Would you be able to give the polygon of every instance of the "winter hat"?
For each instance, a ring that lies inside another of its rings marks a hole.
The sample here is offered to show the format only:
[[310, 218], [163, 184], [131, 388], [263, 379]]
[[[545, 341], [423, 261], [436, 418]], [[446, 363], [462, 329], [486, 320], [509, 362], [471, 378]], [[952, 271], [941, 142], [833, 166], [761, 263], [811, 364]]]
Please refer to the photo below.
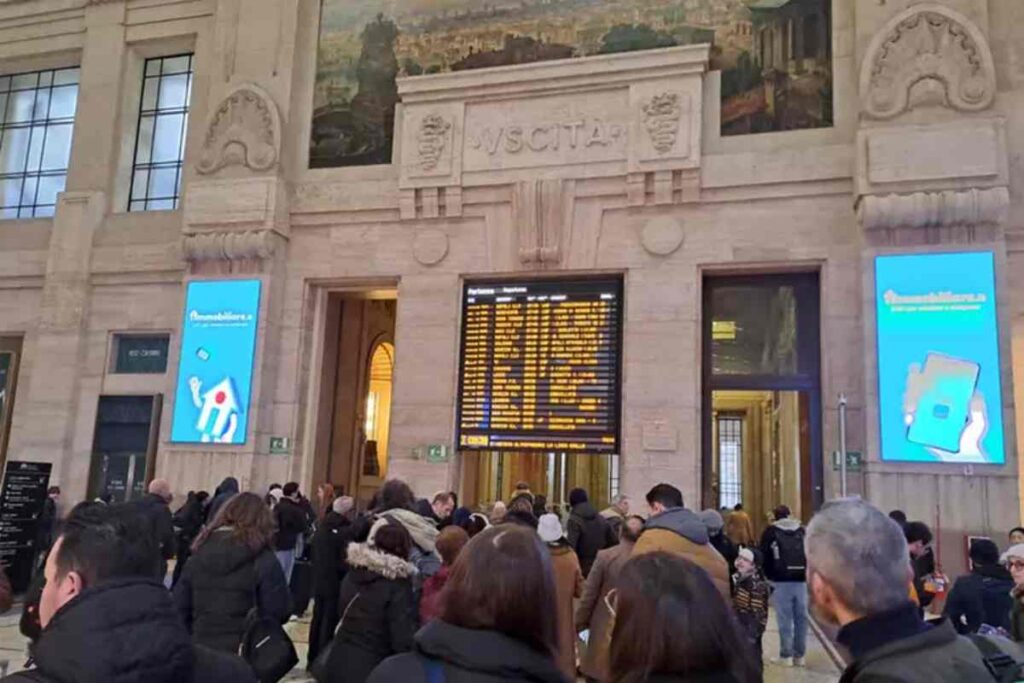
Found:
[[333, 512], [340, 515], [345, 515], [354, 508], [354, 498], [347, 496], [341, 496], [333, 501], [332, 506]]
[[278, 487], [270, 489], [269, 493], [278, 503], [283, 497], [283, 490], [281, 487]]
[[552, 513], [541, 515], [538, 525], [538, 534], [543, 541], [547, 543], [555, 543], [562, 539], [563, 533], [561, 523], [558, 516]]
[[743, 559], [751, 563], [755, 563], [755, 557], [754, 553], [751, 549], [746, 547], [741, 547], [738, 552], [738, 558]]
[[577, 505], [588, 502], [588, 496], [586, 491], [581, 488], [574, 488], [569, 495], [569, 502], [570, 506], [574, 507]]
[[718, 533], [724, 527], [724, 521], [720, 513], [712, 509], [706, 509], [699, 513], [699, 517], [701, 521], [706, 527], [708, 532], [713, 535]]
[[459, 507], [452, 513], [452, 524], [461, 527], [469, 519], [473, 512], [468, 507]]
[[1024, 559], [1024, 544], [1015, 544], [1006, 550], [1003, 554], [1000, 561], [1005, 564], [1011, 557], [1014, 558]]

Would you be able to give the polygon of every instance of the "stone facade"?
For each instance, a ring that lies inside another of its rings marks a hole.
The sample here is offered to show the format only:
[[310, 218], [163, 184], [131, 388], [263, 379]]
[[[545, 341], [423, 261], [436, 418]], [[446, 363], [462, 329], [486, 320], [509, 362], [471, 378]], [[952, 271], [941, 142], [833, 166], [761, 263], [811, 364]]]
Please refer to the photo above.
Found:
[[[322, 429], [323, 331], [328, 294], [358, 287], [397, 290], [396, 360], [389, 474], [409, 478], [419, 492], [457, 486], [459, 460], [438, 464], [414, 457], [424, 443], [452, 443], [462, 277], [489, 274], [622, 273], [625, 283], [622, 486], [635, 497], [660, 480], [678, 484], [689, 501], [699, 500], [701, 484], [701, 282], [706, 273], [818, 270], [821, 280], [823, 450], [838, 442], [836, 396], [849, 397], [849, 447], [866, 453], [865, 472], [851, 475], [851, 490], [930, 522], [954, 545], [967, 533], [1001, 535], [1020, 520], [1016, 425], [1024, 422], [1015, 374], [1024, 371], [1024, 9], [1017, 0], [835, 1], [832, 13], [835, 124], [833, 128], [724, 138], [719, 134], [719, 73], [707, 71], [707, 45], [401, 79], [394, 165], [310, 171], [307, 160], [318, 15], [317, 0], [10, 0], [0, 3], [0, 64], [4, 73], [82, 64], [81, 86], [67, 187], [52, 219], [0, 221], [0, 335], [23, 337], [23, 355], [7, 458], [54, 462], [54, 478], [74, 500], [85, 495], [99, 394], [174, 393], [184, 282], [248, 274], [265, 282], [247, 445], [188, 447], [169, 443], [172, 401], [164, 402], [156, 470], [182, 492], [237, 474], [246, 487], [293, 479], [313, 486], [316, 435]], [[1006, 466], [911, 465], [879, 462], [872, 257], [895, 251], [941, 251], [985, 247], [996, 252], [1008, 450]], [[136, 74], [143, 58], [195, 50], [195, 69], [181, 211], [124, 214], [138, 100]], [[107, 372], [113, 332], [169, 331], [172, 351], [167, 375], [115, 375]], [[269, 454], [271, 435], [291, 437], [291, 456]], [[826, 466], [825, 498], [838, 492], [837, 476]]]

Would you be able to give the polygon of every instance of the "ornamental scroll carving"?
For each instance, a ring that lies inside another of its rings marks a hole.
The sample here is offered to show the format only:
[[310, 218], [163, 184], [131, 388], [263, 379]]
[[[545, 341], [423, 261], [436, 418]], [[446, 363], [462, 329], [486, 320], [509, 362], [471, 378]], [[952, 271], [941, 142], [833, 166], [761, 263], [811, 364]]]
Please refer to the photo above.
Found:
[[872, 41], [862, 66], [860, 87], [864, 110], [873, 118], [888, 119], [914, 108], [919, 96], [930, 97], [936, 95], [943, 106], [962, 111], [978, 111], [991, 106], [996, 90], [994, 65], [990, 49], [982, 32], [966, 17], [944, 6], [932, 4], [914, 6], [896, 15]]
[[267, 171], [277, 164], [279, 156], [281, 127], [276, 106], [271, 97], [256, 85], [245, 84], [236, 88], [225, 97], [215, 111], [209, 123], [197, 168], [198, 172], [206, 175], [213, 174], [229, 166], [239, 165], [258, 172]]

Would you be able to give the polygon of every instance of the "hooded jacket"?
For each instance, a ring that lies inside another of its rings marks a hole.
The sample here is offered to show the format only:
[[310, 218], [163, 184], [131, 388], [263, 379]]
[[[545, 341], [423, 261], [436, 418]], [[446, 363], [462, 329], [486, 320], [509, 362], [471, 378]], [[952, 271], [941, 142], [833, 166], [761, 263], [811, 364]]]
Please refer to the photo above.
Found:
[[160, 582], [143, 577], [108, 581], [87, 589], [59, 610], [50, 622], [32, 651], [37, 668], [2, 678], [3, 683], [186, 683], [256, 683], [252, 670], [238, 657], [214, 652], [193, 645], [166, 590]]
[[413, 645], [413, 637], [418, 627], [417, 608], [412, 589], [412, 579], [418, 572], [411, 562], [378, 550], [367, 544], [351, 544], [348, 549], [349, 570], [342, 585], [339, 603], [342, 612], [327, 663], [327, 683], [363, 683], [378, 664], [391, 655], [409, 651]]
[[423, 579], [434, 575], [441, 569], [441, 562], [440, 557], [436, 550], [436, 543], [439, 533], [437, 528], [433, 521], [426, 518], [413, 511], [400, 508], [394, 508], [381, 513], [381, 517], [396, 521], [406, 528], [413, 540], [413, 549], [409, 559], [416, 566], [417, 572], [415, 586], [418, 591]]
[[229, 500], [240, 492], [239, 484], [236, 478], [227, 476], [215, 490], [214, 496], [208, 508], [206, 518], [208, 523], [213, 521], [222, 506]]
[[641, 536], [634, 547], [633, 554], [640, 554], [662, 551], [678, 554], [705, 570], [725, 600], [730, 600], [730, 579], [728, 565], [719, 552], [710, 544], [706, 526], [695, 513], [684, 508], [670, 508], [648, 519]]
[[290, 498], [284, 497], [277, 503], [272, 512], [277, 529], [274, 538], [274, 549], [280, 551], [296, 550], [298, 538], [303, 535], [309, 526], [309, 520], [303, 506]]
[[496, 631], [460, 628], [439, 620], [434, 620], [426, 625], [415, 635], [415, 652], [390, 657], [373, 671], [367, 683], [391, 683], [395, 681], [406, 683], [428, 683], [423, 662], [429, 659], [440, 663], [447, 683], [568, 683], [552, 657], [536, 650], [526, 644]]
[[146, 519], [154, 540], [157, 544], [164, 562], [175, 556], [175, 542], [174, 525], [168, 503], [161, 497], [152, 493], [148, 493], [140, 499], [129, 504], [133, 507]]
[[584, 578], [588, 575], [599, 551], [614, 545], [618, 542], [607, 520], [597, 512], [591, 503], [585, 502], [573, 506], [567, 525], [567, 537], [569, 544], [577, 554]]
[[955, 582], [947, 598], [942, 615], [948, 617], [959, 634], [976, 633], [983, 624], [995, 627], [1001, 627], [1010, 633], [1011, 627], [1010, 616], [1013, 606], [1013, 598], [1010, 594], [1014, 587], [1013, 578], [1005, 568], [999, 565], [987, 566], [976, 566], [970, 574], [959, 577]]
[[290, 617], [291, 599], [281, 566], [268, 547], [255, 551], [231, 535], [230, 529], [219, 529], [191, 556], [173, 593], [179, 611], [195, 642], [224, 652], [237, 652], [248, 612], [255, 606], [261, 615], [283, 623]]
[[787, 517], [776, 521], [763, 532], [759, 547], [763, 557], [765, 575], [771, 582], [797, 583], [806, 581], [806, 571], [794, 572], [788, 571], [776, 561], [773, 546], [777, 540], [779, 533], [793, 533], [801, 530], [802, 526], [799, 520], [791, 517]]

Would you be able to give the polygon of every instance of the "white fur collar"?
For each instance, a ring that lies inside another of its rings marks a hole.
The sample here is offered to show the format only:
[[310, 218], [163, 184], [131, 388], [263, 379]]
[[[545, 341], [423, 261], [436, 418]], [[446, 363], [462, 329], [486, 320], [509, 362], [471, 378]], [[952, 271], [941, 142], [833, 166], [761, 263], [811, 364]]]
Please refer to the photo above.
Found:
[[409, 578], [418, 573], [416, 566], [411, 563], [396, 556], [382, 552], [365, 543], [353, 544], [348, 545], [347, 557], [348, 564], [352, 567], [359, 567], [380, 575], [388, 579], [402, 579]]

